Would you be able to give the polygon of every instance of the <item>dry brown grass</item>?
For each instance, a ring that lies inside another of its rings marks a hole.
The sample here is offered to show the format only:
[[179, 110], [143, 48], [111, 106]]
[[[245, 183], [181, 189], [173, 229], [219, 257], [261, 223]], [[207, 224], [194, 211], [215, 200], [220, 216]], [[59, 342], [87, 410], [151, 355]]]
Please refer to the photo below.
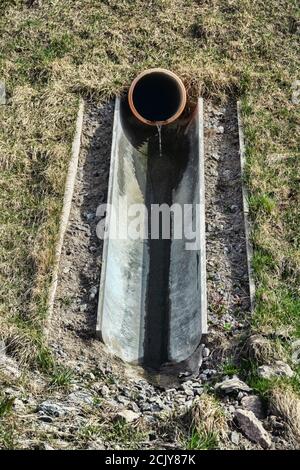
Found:
[[168, 421], [167, 428], [169, 428], [168, 434], [174, 435], [174, 440], [177, 441], [182, 448], [190, 450], [205, 450], [221, 448], [226, 446], [228, 431], [228, 426], [226, 418], [220, 405], [216, 399], [212, 396], [205, 393], [194, 401], [191, 407], [184, 413], [176, 412]]
[[199, 432], [205, 431], [207, 434], [212, 433], [217, 433], [223, 440], [226, 436], [228, 431], [228, 427], [226, 419], [222, 409], [216, 399], [212, 396], [207, 394], [203, 394], [196, 400], [194, 402], [191, 408], [188, 413], [190, 418], [191, 426], [195, 428]]
[[300, 443], [300, 400], [298, 396], [289, 388], [284, 389], [280, 388], [276, 388], [272, 390], [270, 400], [270, 404], [272, 412], [282, 417], [288, 427], [288, 431], [290, 440], [294, 445], [296, 449], [299, 449]]
[[253, 361], [258, 364], [268, 364], [276, 360], [286, 360], [286, 352], [282, 346], [279, 341], [275, 342], [259, 334], [255, 335], [251, 335], [247, 340], [241, 350], [241, 355]]

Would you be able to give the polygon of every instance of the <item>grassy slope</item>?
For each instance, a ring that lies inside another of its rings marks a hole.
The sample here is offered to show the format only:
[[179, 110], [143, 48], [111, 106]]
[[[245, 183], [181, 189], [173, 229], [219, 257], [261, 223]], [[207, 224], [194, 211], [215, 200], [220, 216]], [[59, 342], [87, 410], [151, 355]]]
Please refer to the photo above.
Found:
[[254, 329], [266, 332], [279, 328], [289, 329], [292, 336], [300, 336], [299, 319], [300, 306], [299, 293], [300, 267], [299, 236], [299, 155], [297, 151], [297, 124], [299, 105], [292, 103], [292, 86], [299, 70], [299, 11], [296, 0], [237, 1], [211, 0], [118, 0], [42, 0], [32, 4], [18, 0], [0, 0], [0, 79], [6, 79], [8, 103], [0, 108], [0, 205], [0, 258], [1, 268], [0, 297], [0, 318], [1, 334], [11, 340], [11, 349], [22, 358], [39, 356], [43, 340], [40, 332], [53, 259], [53, 251], [62, 199], [65, 174], [74, 127], [78, 96], [106, 99], [125, 88], [138, 71], [148, 67], [162, 66], [180, 73], [192, 94], [223, 98], [229, 93], [234, 93], [242, 99], [246, 130], [251, 215], [254, 222], [253, 240], [255, 247], [254, 263], [257, 283], [257, 307], [253, 322]]

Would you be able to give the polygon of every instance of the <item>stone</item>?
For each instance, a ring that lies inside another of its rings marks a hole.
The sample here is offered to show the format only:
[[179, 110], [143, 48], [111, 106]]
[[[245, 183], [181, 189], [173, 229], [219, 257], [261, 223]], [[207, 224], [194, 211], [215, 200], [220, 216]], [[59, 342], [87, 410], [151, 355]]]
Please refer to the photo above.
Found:
[[129, 402], [129, 400], [125, 397], [122, 395], [118, 395], [117, 400], [124, 405], [128, 406]]
[[293, 377], [294, 373], [288, 364], [287, 364], [282, 361], [275, 361], [275, 363], [271, 365], [263, 365], [259, 367], [258, 368], [258, 375], [262, 378], [266, 379], [270, 379], [274, 377], [289, 377], [289, 378]]
[[60, 417], [64, 415], [65, 414], [65, 410], [59, 405], [55, 403], [48, 401], [43, 401], [38, 407], [38, 411], [46, 415], [56, 417]]
[[98, 438], [94, 441], [89, 442], [87, 446], [87, 450], [104, 450], [106, 449], [104, 444], [102, 440]]
[[223, 126], [219, 126], [216, 128], [217, 134], [223, 134], [224, 132], [224, 127]]
[[[199, 388], [201, 386], [201, 382], [199, 381], [194, 381], [196, 382], [192, 382], [191, 386], [193, 387], [191, 388]], [[175, 392], [176, 394], [176, 389]]]
[[43, 443], [43, 449], [46, 450], [54, 450], [54, 449], [51, 445], [47, 443]]
[[241, 406], [245, 409], [249, 411], [252, 411], [258, 419], [262, 419], [266, 416], [265, 415], [262, 402], [260, 398], [259, 397], [254, 395], [249, 395], [251, 396], [246, 396], [242, 398], [241, 402]]
[[137, 420], [140, 416], [140, 414], [134, 412], [134, 411], [127, 409], [125, 409], [117, 413], [117, 418], [123, 420], [128, 424], [133, 422]]
[[192, 387], [192, 381], [188, 381], [188, 382], [183, 383], [181, 387], [185, 394], [185, 395], [189, 396], [193, 396], [194, 395]]
[[212, 280], [216, 282], [221, 282], [221, 277], [219, 273], [215, 273], [212, 277]]
[[69, 400], [70, 401], [77, 404], [83, 404], [91, 406], [94, 404], [94, 399], [93, 397], [88, 391], [84, 390], [79, 390], [70, 394], [68, 398]]
[[237, 397], [238, 400], [242, 400], [243, 397], [248, 395], [247, 394], [246, 392], [242, 392], [240, 391], [237, 396]]
[[252, 411], [245, 410], [241, 409], [237, 409], [234, 416], [236, 421], [240, 428], [246, 436], [248, 438], [253, 442], [258, 443], [262, 448], [266, 449], [270, 448], [272, 443], [271, 438], [268, 432], [264, 428], [262, 424]]
[[5, 82], [4, 80], [0, 80], [0, 105], [5, 105], [6, 103], [6, 91]]
[[0, 356], [6, 356], [6, 346], [4, 341], [2, 340], [0, 340]]
[[[291, 345], [293, 352], [296, 349], [300, 348], [300, 339], [293, 341]], [[1, 341], [0, 344], [1, 345]], [[1, 350], [1, 346], [0, 347]]]
[[46, 423], [51, 423], [53, 422], [53, 418], [52, 417], [48, 415], [42, 415], [44, 414], [38, 416], [38, 420], [42, 421]]
[[153, 403], [150, 405], [150, 409], [149, 411], [158, 413], [159, 412], [165, 407], [161, 405], [163, 404], [157, 403]]
[[105, 397], [109, 396], [110, 391], [108, 386], [104, 385], [103, 385], [101, 389], [101, 394], [104, 398]]
[[[298, 365], [300, 362], [300, 340], [297, 340], [293, 342], [291, 346], [292, 346], [292, 361], [293, 363]], [[1, 350], [1, 346], [0, 348]]]
[[13, 407], [15, 411], [20, 413], [24, 412], [24, 411], [26, 408], [25, 403], [24, 405], [23, 401], [18, 398], [15, 398], [14, 400]]
[[122, 388], [122, 392], [125, 397], [130, 398], [131, 396], [131, 392], [130, 390], [126, 388]]
[[223, 171], [223, 175], [224, 179], [229, 180], [233, 179], [232, 178], [232, 172], [229, 170], [227, 169]]
[[207, 375], [205, 373], [201, 373], [200, 375], [199, 373], [199, 377], [200, 381], [204, 382], [207, 381]]
[[184, 378], [192, 375], [192, 372], [190, 371], [183, 371], [185, 372], [180, 372], [178, 375], [179, 378]]
[[202, 356], [206, 358], [207, 357], [209, 356], [210, 352], [209, 348], [207, 348], [205, 347], [202, 352]]
[[215, 387], [216, 390], [221, 391], [227, 394], [234, 392], [242, 391], [249, 392], [251, 391], [251, 388], [245, 383], [238, 378], [238, 377], [234, 376], [234, 377], [226, 379], [221, 382], [216, 384]]
[[8, 356], [7, 357], [3, 351], [1, 355], [0, 353], [0, 369], [2, 373], [12, 380], [15, 380], [20, 378], [21, 374], [20, 370], [19, 370], [17, 362], [12, 358]]
[[140, 411], [139, 406], [134, 402], [130, 402], [130, 405], [129, 405], [135, 413], [139, 413]]
[[95, 214], [91, 213], [86, 213], [85, 216], [87, 221], [89, 222], [93, 220], [95, 216]]
[[232, 443], [236, 445], [240, 444], [239, 443], [239, 434], [235, 431], [234, 430], [231, 434], [230, 438]]
[[185, 389], [184, 391], [187, 396], [189, 396], [193, 397], [194, 395], [194, 394], [193, 390], [189, 388], [185, 388]]
[[90, 289], [89, 294], [89, 300], [92, 301], [95, 299], [98, 291], [98, 287], [96, 286], [94, 286]]

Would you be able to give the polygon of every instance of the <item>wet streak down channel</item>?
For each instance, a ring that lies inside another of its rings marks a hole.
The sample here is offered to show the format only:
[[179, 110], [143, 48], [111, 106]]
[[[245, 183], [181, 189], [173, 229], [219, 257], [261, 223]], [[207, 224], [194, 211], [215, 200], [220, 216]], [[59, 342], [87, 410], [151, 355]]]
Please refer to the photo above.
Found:
[[188, 152], [188, 141], [184, 135], [183, 128], [161, 128], [161, 143], [159, 143], [159, 135], [149, 138], [149, 145], [146, 193], [146, 206], [148, 211], [149, 245], [149, 253], [150, 263], [146, 299], [146, 311], [144, 345], [144, 363], [148, 366], [155, 369], [168, 362], [170, 356], [169, 351], [170, 300], [169, 283], [171, 248], [171, 238], [164, 238], [163, 228], [164, 224], [169, 225], [171, 235], [173, 231], [172, 217], [168, 217], [170, 221], [162, 220], [162, 212], [160, 214], [158, 240], [151, 237], [152, 230], [151, 209], [153, 204], [166, 204], [171, 208], [173, 191], [177, 189], [187, 164]]

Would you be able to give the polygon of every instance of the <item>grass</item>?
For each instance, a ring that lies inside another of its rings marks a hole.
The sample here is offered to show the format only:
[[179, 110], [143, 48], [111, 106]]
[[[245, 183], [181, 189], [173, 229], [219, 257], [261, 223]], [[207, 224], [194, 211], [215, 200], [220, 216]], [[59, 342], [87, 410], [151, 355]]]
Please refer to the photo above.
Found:
[[50, 385], [51, 386], [55, 388], [67, 388], [72, 382], [74, 375], [72, 370], [66, 367], [60, 365], [55, 367], [54, 366], [53, 372], [52, 370]]
[[147, 433], [138, 427], [118, 420], [111, 422], [95, 423], [86, 425], [80, 429], [78, 439], [82, 441], [85, 446], [87, 443], [99, 438], [109, 446], [109, 448], [114, 448], [114, 446], [118, 446], [124, 449], [134, 449], [138, 448], [140, 443], [147, 438]]
[[239, 369], [238, 367], [233, 360], [227, 359], [222, 365], [222, 374], [226, 375], [230, 377], [231, 377], [238, 374], [239, 373]]
[[104, 435], [105, 439], [114, 444], [129, 449], [135, 449], [139, 445], [140, 441], [145, 440], [147, 434], [139, 430], [132, 425], [121, 421], [116, 421], [107, 430]]
[[5, 397], [0, 394], [0, 449], [13, 449], [15, 446], [15, 429], [11, 415], [13, 407], [14, 399]]
[[190, 436], [187, 441], [185, 447], [186, 450], [213, 450], [218, 448], [218, 441], [217, 434], [213, 432], [205, 432], [205, 430], [199, 431], [193, 429]]
[[203, 394], [199, 399], [195, 400], [191, 408], [187, 413], [184, 420], [185, 424], [184, 441], [183, 448], [190, 450], [203, 450], [216, 449], [221, 447], [221, 443], [228, 431], [225, 417], [217, 399], [208, 394]]
[[[254, 264], [257, 293], [257, 304], [252, 323], [255, 332], [268, 332], [288, 328], [293, 338], [300, 338], [299, 312], [300, 258], [299, 244], [300, 163], [296, 128], [299, 123], [299, 105], [293, 99], [294, 83], [299, 77], [299, 3], [295, 0], [235, 0], [154, 0], [150, 2], [123, 0], [77, 0], [29, 2], [18, 0], [2, 0], [0, 23], [0, 79], [6, 81], [7, 105], [0, 107], [0, 329], [10, 352], [25, 363], [38, 366], [43, 370], [53, 372], [53, 365], [43, 337], [43, 324], [47, 314], [47, 295], [50, 282], [67, 166], [69, 159], [79, 97], [103, 101], [125, 90], [138, 72], [149, 67], [161, 66], [172, 69], [183, 78], [191, 99], [201, 94], [206, 98], [223, 99], [232, 94], [241, 100], [245, 127], [247, 162], [247, 181], [250, 191], [250, 208], [253, 225]], [[58, 374], [55, 380], [59, 383], [68, 382], [66, 374]]]
[[16, 445], [15, 442], [16, 435], [16, 431], [14, 427], [11, 423], [7, 422], [3, 423], [0, 422], [0, 449], [3, 450], [11, 450], [15, 449]]
[[1, 398], [0, 396], [0, 418], [1, 418], [7, 414], [9, 414], [12, 410], [14, 400], [10, 398]]

